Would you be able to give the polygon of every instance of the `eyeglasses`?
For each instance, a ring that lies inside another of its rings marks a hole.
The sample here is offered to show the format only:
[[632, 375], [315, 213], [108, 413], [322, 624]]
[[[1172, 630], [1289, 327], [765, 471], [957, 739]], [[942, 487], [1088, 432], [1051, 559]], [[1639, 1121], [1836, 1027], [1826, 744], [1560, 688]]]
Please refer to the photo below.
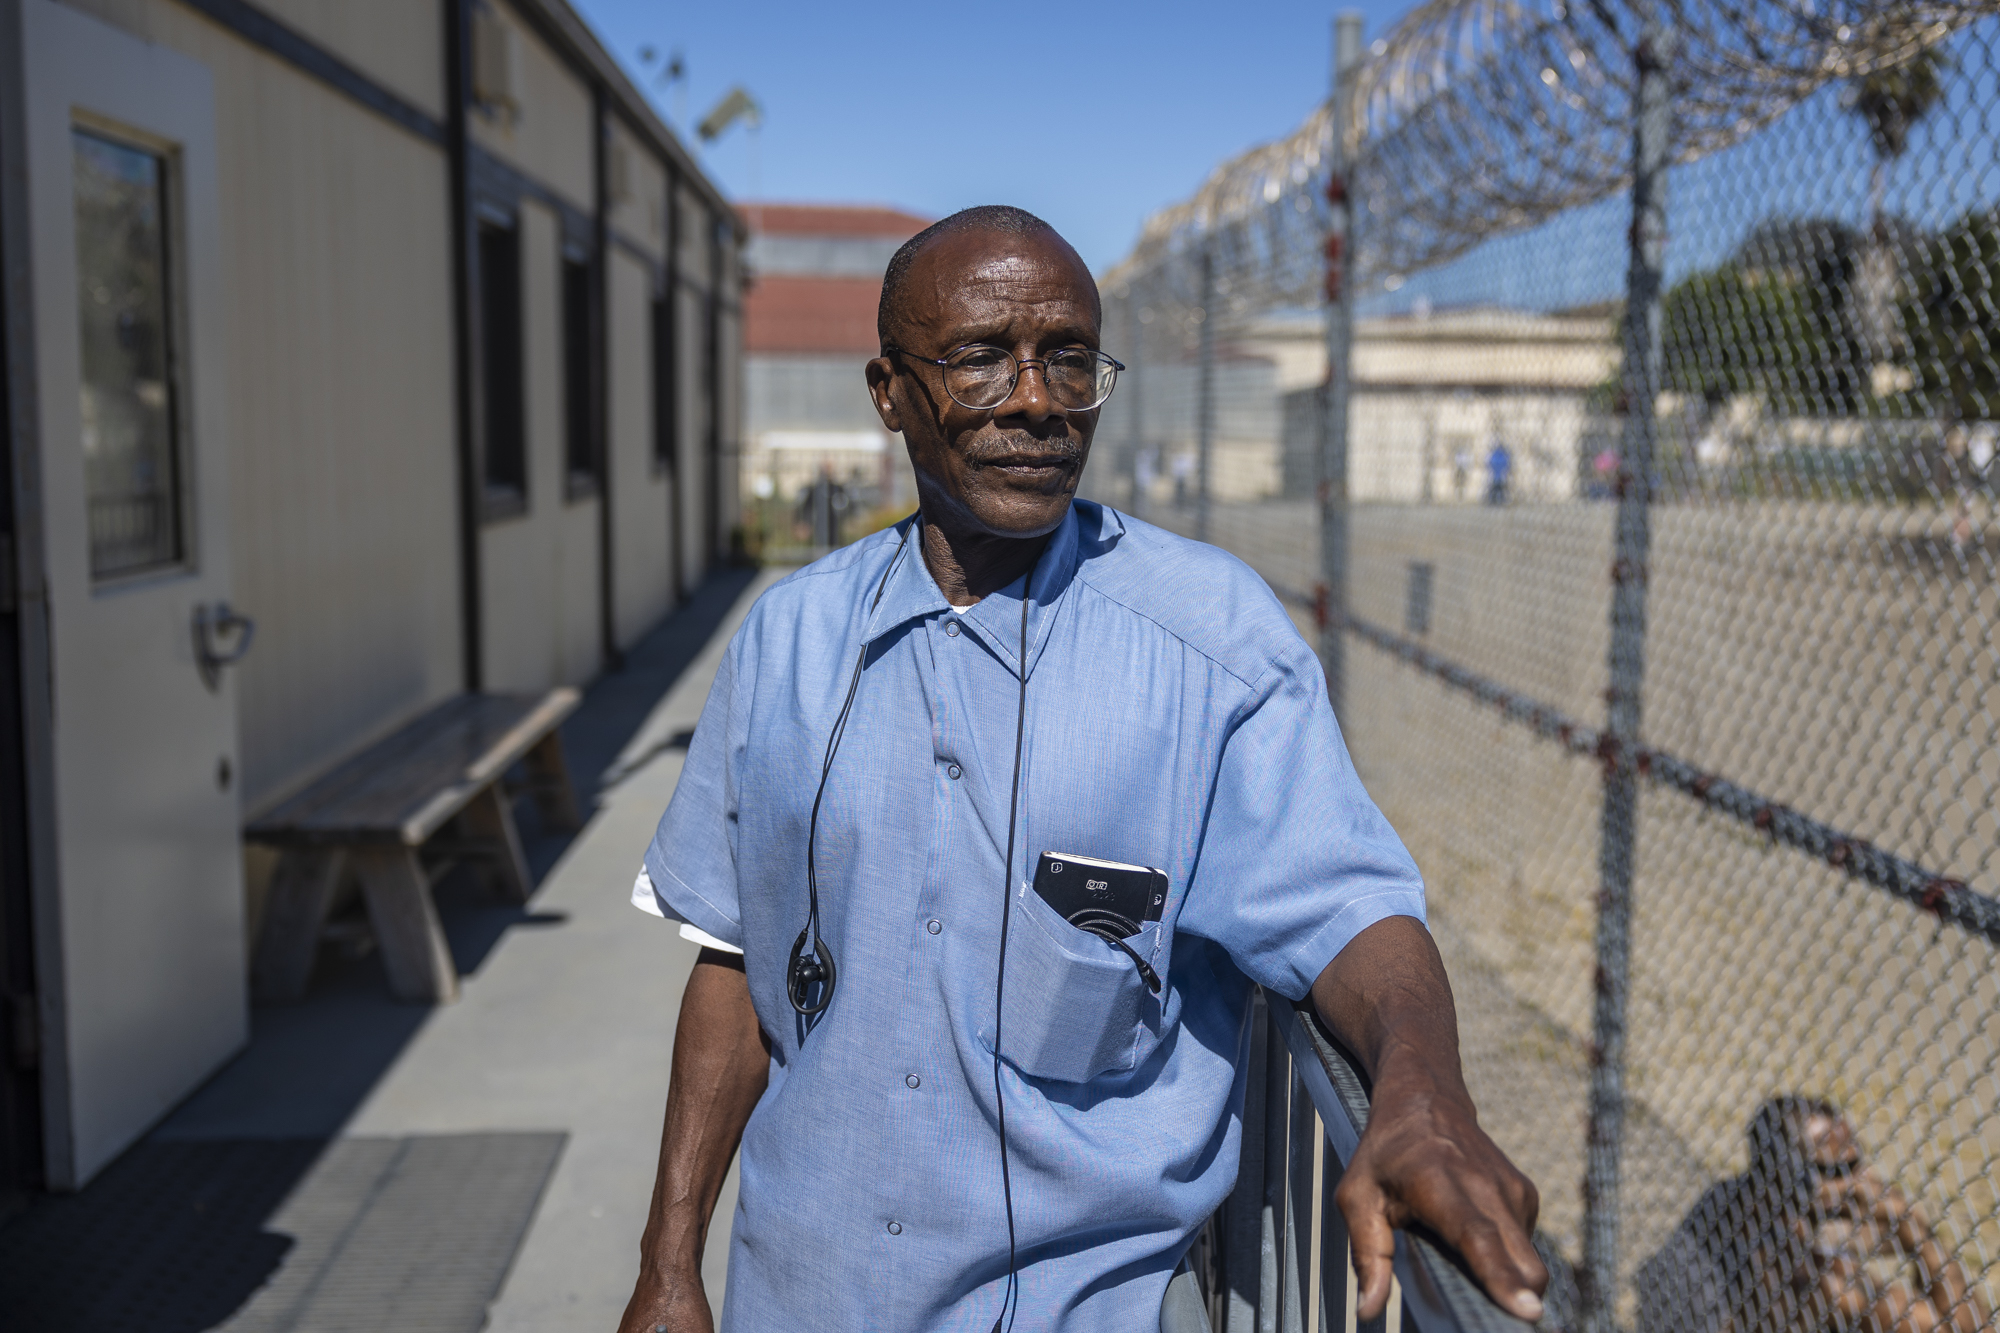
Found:
[[1127, 367], [1104, 353], [1082, 348], [1061, 348], [1044, 357], [1020, 360], [1004, 348], [986, 344], [966, 344], [942, 358], [923, 357], [891, 344], [884, 345], [885, 354], [898, 354], [942, 368], [945, 391], [959, 406], [976, 411], [995, 409], [1011, 396], [1026, 366], [1040, 366], [1050, 396], [1061, 409], [1072, 412], [1087, 411], [1102, 405], [1112, 393], [1118, 372]]

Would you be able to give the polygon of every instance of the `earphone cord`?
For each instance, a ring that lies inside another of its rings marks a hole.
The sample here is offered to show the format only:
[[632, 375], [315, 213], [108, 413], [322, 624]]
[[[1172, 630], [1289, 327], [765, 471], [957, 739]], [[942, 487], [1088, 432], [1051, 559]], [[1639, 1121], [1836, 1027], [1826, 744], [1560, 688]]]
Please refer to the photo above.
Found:
[[1028, 599], [1033, 570], [1023, 577], [1017, 729], [1003, 893], [1003, 917], [997, 970], [993, 1076], [1002, 1161], [1003, 1186], [1009, 1241], [1009, 1263], [1008, 1282], [1000, 1317], [996, 1319], [992, 1333], [1001, 1333], [1003, 1322], [1010, 1333], [1018, 1303], [1018, 1281], [1015, 1220], [1012, 1199], [1004, 1097], [1002, 1092], [1000, 1060], [1006, 949], [1012, 912], [1013, 886], [1012, 877], [1024, 737], [1028, 644]]
[[831, 731], [823, 762], [822, 774], [809, 821], [808, 874], [809, 912], [807, 928], [816, 945], [819, 934], [819, 919], [816, 878], [816, 833], [817, 819], [833, 761], [856, 695], [867, 651], [865, 643], [858, 655], [843, 706]]
[[[808, 861], [807, 866], [809, 911], [806, 934], [817, 954], [819, 945], [819, 916], [816, 875], [816, 838], [817, 820], [833, 762], [856, 696], [869, 645], [864, 643], [858, 655], [843, 706], [830, 733], [822, 765], [822, 773], [809, 820]], [[910, 537], [922, 520], [920, 513], [906, 530], [870, 604], [870, 615], [878, 608], [885, 593], [887, 583], [908, 544]], [[793, 995], [794, 1008], [800, 1007], [800, 1000]], [[788, 979], [788, 996], [792, 990]], [[830, 1001], [830, 994], [822, 998]]]
[[1070, 924], [1095, 935], [1124, 952], [1133, 962], [1143, 983], [1156, 995], [1160, 992], [1161, 984], [1156, 972], [1147, 961], [1126, 942], [1126, 938], [1138, 933], [1141, 925], [1120, 914], [1109, 910], [1086, 908], [1070, 916]]

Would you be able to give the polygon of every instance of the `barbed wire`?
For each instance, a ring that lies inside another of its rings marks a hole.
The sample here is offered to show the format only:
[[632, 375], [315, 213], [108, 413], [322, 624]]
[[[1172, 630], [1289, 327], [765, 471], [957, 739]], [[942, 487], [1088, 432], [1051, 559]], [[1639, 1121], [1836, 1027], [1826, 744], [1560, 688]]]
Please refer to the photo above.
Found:
[[[1979, 17], [2000, 11], [1996, 0], [1578, 0], [1431, 0], [1402, 19], [1345, 80], [1339, 93], [1357, 224], [1356, 272], [1363, 282], [1438, 265], [1493, 236], [1518, 231], [1623, 190], [1630, 182], [1633, 69], [1642, 56], [1669, 60], [1675, 87], [1674, 161], [1694, 161], [1743, 140], [1830, 82], [1860, 78], [1907, 63]], [[1217, 168], [1193, 196], [1148, 218], [1133, 252], [1106, 275], [1113, 292], [1142, 283], [1169, 306], [1200, 307], [1193, 257], [1211, 255], [1218, 314], [1314, 304], [1320, 299], [1329, 233], [1335, 109], [1330, 101], [1316, 108], [1294, 134], [1253, 148]], [[1648, 31], [1664, 35], [1672, 50], [1647, 51]]]

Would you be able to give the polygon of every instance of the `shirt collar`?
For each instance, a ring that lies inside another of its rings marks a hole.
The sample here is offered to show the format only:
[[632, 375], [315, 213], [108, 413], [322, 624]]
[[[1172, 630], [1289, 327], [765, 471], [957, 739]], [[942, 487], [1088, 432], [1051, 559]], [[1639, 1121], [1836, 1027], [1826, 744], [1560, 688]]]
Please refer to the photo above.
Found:
[[[897, 526], [903, 535], [886, 546], [891, 563], [880, 600], [867, 615], [864, 622], [863, 641], [869, 643], [913, 619], [948, 609], [949, 604], [930, 575], [920, 552], [919, 515], [913, 515]], [[871, 584], [869, 598], [872, 603], [875, 595]]]
[[[1029, 576], [1029, 673], [1033, 672], [1050, 635], [1063, 594], [1078, 573], [1085, 541], [1109, 538], [1123, 530], [1112, 510], [1074, 501]], [[867, 618], [863, 639], [869, 643], [912, 619], [952, 609], [930, 574], [919, 549], [921, 538], [914, 515], [909, 521], [908, 539], [888, 578], [880, 604]], [[1023, 580], [1019, 579], [958, 615], [1010, 668], [1017, 670]]]

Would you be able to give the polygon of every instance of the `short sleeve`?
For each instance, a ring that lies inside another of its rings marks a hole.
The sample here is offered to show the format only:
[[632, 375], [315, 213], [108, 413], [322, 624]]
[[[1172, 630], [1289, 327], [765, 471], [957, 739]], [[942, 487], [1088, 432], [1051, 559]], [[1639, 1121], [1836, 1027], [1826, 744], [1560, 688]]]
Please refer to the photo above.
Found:
[[740, 949], [742, 945], [735, 852], [738, 813], [737, 778], [745, 733], [744, 702], [738, 691], [739, 637], [724, 654], [691, 741], [678, 783], [644, 858], [644, 866], [663, 913]]
[[1361, 930], [1389, 916], [1425, 917], [1424, 890], [1418, 870], [1400, 840], [1361, 785], [1340, 735], [1317, 662], [1302, 642], [1285, 652], [1260, 684], [1225, 740], [1200, 853], [1177, 929], [1213, 940], [1250, 979], [1294, 1000], [1303, 998], [1320, 973]]

